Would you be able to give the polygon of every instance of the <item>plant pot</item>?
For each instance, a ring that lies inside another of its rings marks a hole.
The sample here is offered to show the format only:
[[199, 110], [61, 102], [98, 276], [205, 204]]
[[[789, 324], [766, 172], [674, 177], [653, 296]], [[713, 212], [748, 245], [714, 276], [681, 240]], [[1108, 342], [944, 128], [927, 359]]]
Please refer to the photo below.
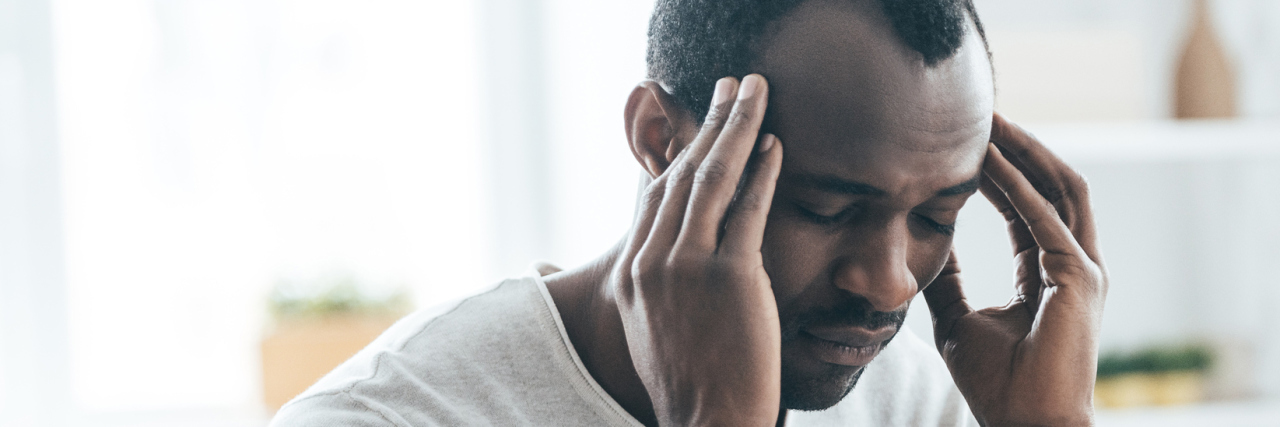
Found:
[[1157, 405], [1166, 406], [1190, 404], [1202, 400], [1204, 386], [1203, 373], [1196, 371], [1174, 371], [1155, 373], [1134, 373], [1099, 379], [1095, 386], [1095, 402], [1099, 407], [1116, 408]]
[[281, 320], [261, 342], [264, 402], [272, 411], [277, 410], [290, 399], [304, 391], [322, 377], [370, 343], [396, 320], [392, 317], [380, 316], [340, 315]]

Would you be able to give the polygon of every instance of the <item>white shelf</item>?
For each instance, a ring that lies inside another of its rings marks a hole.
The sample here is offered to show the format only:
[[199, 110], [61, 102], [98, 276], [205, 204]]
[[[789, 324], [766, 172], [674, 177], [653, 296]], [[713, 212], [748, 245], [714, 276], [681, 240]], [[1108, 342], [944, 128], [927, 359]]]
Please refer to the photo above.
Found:
[[1280, 158], [1280, 122], [1272, 121], [1205, 120], [1201, 121], [1159, 121], [1079, 124], [1044, 124], [1028, 123], [1022, 125], [1069, 162], [1097, 163], [1124, 162], [1166, 162], [1220, 160], [1243, 160], [1261, 158]]
[[1096, 415], [1098, 427], [1156, 426], [1169, 427], [1192, 426], [1232, 427], [1257, 426], [1280, 426], [1280, 400], [1257, 400], [1249, 401], [1216, 402], [1176, 407], [1152, 407], [1116, 410], [1098, 410]]

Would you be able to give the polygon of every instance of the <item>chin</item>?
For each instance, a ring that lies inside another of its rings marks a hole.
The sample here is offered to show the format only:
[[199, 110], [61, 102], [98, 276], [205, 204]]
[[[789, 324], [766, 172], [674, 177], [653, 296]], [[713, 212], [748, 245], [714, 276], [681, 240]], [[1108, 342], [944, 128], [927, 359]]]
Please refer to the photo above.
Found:
[[789, 364], [784, 354], [782, 369], [781, 405], [785, 408], [791, 410], [814, 411], [827, 409], [839, 403], [854, 388], [865, 367], [835, 365], [814, 360], [804, 361], [793, 360]]

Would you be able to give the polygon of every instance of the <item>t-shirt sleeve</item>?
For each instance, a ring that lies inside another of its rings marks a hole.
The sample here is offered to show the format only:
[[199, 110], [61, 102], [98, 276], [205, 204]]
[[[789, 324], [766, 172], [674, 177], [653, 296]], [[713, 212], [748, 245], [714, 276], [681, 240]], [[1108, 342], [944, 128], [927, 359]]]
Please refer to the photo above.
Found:
[[391, 420], [395, 417], [372, 408], [344, 392], [313, 395], [287, 404], [273, 418], [269, 427], [337, 427], [341, 426], [366, 427], [408, 427], [408, 423], [399, 423]]

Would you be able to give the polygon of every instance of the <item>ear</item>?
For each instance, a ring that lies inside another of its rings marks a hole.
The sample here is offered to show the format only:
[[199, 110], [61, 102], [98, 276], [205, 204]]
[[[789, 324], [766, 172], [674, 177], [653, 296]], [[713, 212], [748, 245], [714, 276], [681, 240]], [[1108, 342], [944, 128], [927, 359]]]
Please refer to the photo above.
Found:
[[666, 170], [679, 152], [689, 144], [697, 133], [697, 125], [687, 110], [679, 105], [675, 98], [658, 83], [651, 80], [646, 80], [635, 87], [630, 95], [624, 112], [626, 131], [629, 147], [637, 160], [651, 178], [655, 178]]

